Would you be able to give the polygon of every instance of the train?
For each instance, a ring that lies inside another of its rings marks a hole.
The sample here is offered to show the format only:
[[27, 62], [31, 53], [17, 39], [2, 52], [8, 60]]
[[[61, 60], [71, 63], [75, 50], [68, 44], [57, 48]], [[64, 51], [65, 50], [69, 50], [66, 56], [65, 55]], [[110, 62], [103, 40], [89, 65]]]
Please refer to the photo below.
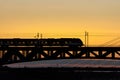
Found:
[[80, 47], [84, 45], [81, 39], [77, 38], [49, 38], [35, 39], [24, 39], [18, 38], [15, 38], [11, 39], [0, 39], [0, 46], [79, 46]]

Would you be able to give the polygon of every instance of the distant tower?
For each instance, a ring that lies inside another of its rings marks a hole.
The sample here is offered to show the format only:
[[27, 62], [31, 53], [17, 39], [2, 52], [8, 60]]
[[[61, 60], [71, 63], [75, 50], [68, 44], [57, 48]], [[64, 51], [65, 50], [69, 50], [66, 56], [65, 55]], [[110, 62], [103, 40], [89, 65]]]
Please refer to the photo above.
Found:
[[42, 37], [42, 34], [40, 36], [42, 40], [43, 35]]
[[38, 32], [36, 36], [37, 38], [38, 40], [39, 38], [39, 34]]
[[36, 33], [38, 34], [34, 37], [38, 39], [41, 38], [42, 40], [43, 35], [38, 33]]
[[85, 47], [88, 47], [89, 39], [88, 31], [87, 33], [85, 30]]

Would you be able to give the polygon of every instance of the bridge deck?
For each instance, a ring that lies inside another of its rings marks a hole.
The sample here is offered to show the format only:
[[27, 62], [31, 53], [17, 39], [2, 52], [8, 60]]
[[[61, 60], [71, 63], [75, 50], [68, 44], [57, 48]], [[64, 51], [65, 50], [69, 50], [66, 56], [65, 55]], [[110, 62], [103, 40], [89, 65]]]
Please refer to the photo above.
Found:
[[25, 62], [19, 63], [9, 64], [3, 65], [3, 67], [6, 66], [10, 68], [25, 68], [23, 67], [30, 68], [115, 68], [113, 69], [118, 68], [120, 68], [120, 62], [119, 60], [115, 60], [107, 59], [108, 60], [104, 59], [58, 59], [56, 60], [43, 60], [39, 61]]

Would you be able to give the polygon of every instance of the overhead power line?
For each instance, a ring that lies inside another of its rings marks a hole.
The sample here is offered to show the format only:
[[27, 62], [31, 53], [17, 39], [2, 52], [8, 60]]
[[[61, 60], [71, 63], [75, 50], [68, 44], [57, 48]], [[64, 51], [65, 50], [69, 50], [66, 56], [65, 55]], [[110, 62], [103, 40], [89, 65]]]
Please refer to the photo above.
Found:
[[118, 38], [115, 38], [109, 41], [105, 42], [106, 43], [99, 45], [104, 47], [107, 46], [112, 46], [118, 44], [120, 41], [120, 37], [116, 37]]

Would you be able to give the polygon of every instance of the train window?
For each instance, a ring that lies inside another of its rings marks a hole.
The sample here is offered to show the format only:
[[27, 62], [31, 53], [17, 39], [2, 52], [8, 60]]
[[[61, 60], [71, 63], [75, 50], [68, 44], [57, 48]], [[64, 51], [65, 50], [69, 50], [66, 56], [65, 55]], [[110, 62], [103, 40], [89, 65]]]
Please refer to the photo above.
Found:
[[9, 44], [9, 41], [5, 42], [8, 44]]
[[65, 44], [68, 44], [68, 41], [65, 41]]
[[22, 44], [25, 45], [25, 42], [23, 40]]
[[56, 44], [56, 42], [53, 42], [53, 44]]
[[12, 41], [9, 43], [13, 45], [13, 42]]
[[55, 42], [58, 44], [60, 44], [60, 42]]
[[47, 44], [47, 41], [45, 41], [45, 44]]
[[[40, 44], [44, 44], [44, 41], [39, 41]], [[37, 43], [38, 45], [38, 42]]]
[[21, 44], [21, 42], [18, 42], [18, 44]]
[[34, 44], [37, 44], [37, 41], [35, 41]]

